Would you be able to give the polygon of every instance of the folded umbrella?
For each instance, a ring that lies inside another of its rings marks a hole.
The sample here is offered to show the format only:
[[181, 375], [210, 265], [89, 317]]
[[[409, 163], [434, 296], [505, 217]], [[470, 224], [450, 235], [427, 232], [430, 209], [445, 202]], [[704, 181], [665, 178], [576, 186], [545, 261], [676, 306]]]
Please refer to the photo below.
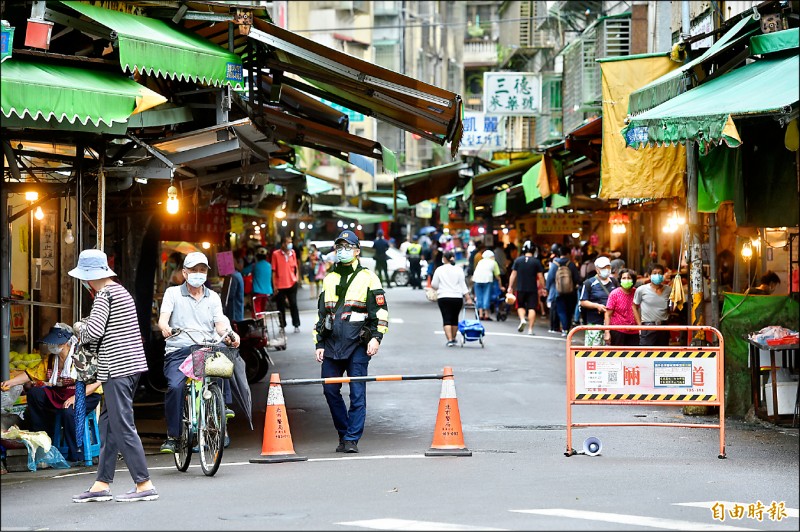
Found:
[[80, 451], [83, 447], [86, 410], [86, 384], [80, 380], [75, 383], [75, 401], [74, 405], [75, 413], [75, 421], [76, 443]]
[[231, 391], [233, 398], [246, 414], [250, 425], [251, 430], [253, 430], [252, 415], [252, 397], [250, 387], [247, 379], [245, 362], [241, 357], [237, 356], [234, 360], [234, 367], [233, 376], [229, 379]]

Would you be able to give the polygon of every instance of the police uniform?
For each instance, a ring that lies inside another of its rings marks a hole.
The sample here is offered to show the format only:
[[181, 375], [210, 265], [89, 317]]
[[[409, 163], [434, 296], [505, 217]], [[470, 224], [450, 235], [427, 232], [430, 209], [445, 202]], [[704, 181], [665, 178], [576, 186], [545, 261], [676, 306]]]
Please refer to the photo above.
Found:
[[[321, 292], [318, 302], [318, 318], [313, 331], [313, 338], [317, 349], [324, 349], [321, 373], [322, 378], [341, 377], [346, 373], [349, 377], [366, 376], [370, 358], [367, 354], [367, 345], [372, 338], [381, 342], [388, 329], [388, 313], [384, 291], [377, 275], [365, 268], [355, 259], [349, 264], [337, 263], [336, 267], [323, 279]], [[341, 384], [324, 384], [323, 388], [340, 442], [339, 451], [343, 450], [343, 442], [357, 442], [363, 433], [366, 411], [366, 383], [350, 383], [350, 406], [347, 410], [341, 394]], [[359, 240], [352, 231], [343, 231], [336, 240], [359, 246]], [[342, 303], [338, 305], [340, 297], [344, 297]]]
[[408, 247], [406, 251], [409, 261], [410, 284], [413, 289], [422, 289], [421, 280], [421, 260], [422, 246], [415, 240]]

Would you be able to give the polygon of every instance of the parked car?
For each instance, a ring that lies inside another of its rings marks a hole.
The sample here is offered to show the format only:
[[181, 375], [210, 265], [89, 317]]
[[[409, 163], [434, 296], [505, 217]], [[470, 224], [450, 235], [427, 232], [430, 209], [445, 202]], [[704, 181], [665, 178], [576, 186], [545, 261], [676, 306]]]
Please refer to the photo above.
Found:
[[[399, 286], [408, 286], [410, 282], [409, 264], [407, 259], [404, 254], [395, 248], [388, 248], [387, 253], [388, 259], [387, 264], [387, 268], [392, 284]], [[375, 271], [375, 251], [373, 248], [374, 242], [370, 240], [361, 240], [361, 249], [360, 260], [362, 265], [370, 270]], [[330, 240], [323, 241], [313, 241], [309, 244], [314, 244], [317, 248], [324, 256], [333, 252], [334, 241]], [[422, 278], [425, 279], [427, 268], [427, 262], [423, 259], [421, 263], [422, 269]]]

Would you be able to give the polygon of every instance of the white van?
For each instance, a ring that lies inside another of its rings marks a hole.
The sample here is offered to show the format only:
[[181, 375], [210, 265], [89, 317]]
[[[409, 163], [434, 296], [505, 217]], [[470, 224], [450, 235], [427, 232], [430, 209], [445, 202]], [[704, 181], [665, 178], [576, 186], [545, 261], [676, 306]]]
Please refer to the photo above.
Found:
[[[393, 285], [400, 286], [408, 286], [410, 283], [410, 277], [408, 261], [404, 254], [397, 249], [390, 247], [387, 251], [388, 260], [387, 263], [387, 268], [389, 276]], [[367, 240], [360, 240], [361, 253], [359, 259], [363, 266], [375, 272], [375, 252], [373, 246], [375, 241]], [[312, 241], [308, 244], [314, 244], [317, 248], [324, 256], [333, 251], [334, 241], [330, 240], [323, 241]], [[421, 276], [424, 281], [426, 276], [427, 266], [427, 262], [422, 259], [421, 264], [422, 271]]]

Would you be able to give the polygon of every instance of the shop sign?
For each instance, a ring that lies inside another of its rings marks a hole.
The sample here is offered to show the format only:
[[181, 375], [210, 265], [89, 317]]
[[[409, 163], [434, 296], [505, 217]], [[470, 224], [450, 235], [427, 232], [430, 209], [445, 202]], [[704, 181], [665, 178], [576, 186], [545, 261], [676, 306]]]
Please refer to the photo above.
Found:
[[234, 265], [233, 251], [223, 251], [216, 253], [217, 272], [219, 276], [224, 276], [233, 274], [235, 270]]
[[232, 215], [230, 220], [231, 232], [238, 234], [244, 232], [244, 223], [243, 216], [239, 214]]
[[582, 228], [582, 223], [584, 219], [584, 215], [573, 213], [547, 213], [545, 214], [537, 214], [537, 234], [569, 234], [575, 232], [580, 232]]
[[628, 128], [625, 133], [626, 144], [629, 146], [635, 146], [641, 144], [645, 144], [649, 141], [648, 128], [645, 126], [639, 126], [637, 127]]
[[228, 231], [227, 203], [211, 205], [208, 209], [200, 211], [196, 215], [192, 212], [182, 213], [182, 218], [175, 221], [166, 221], [162, 224], [161, 235], [162, 240], [197, 242], [207, 241], [213, 243], [222, 243]]
[[433, 215], [433, 207], [431, 201], [424, 201], [416, 204], [416, 217], [421, 218], [431, 218]]
[[237, 82], [243, 82], [243, 65], [238, 63], [228, 62], [226, 65], [226, 80]]
[[40, 248], [41, 272], [51, 272], [55, 270], [56, 262], [56, 240], [54, 228], [55, 224], [55, 217], [53, 212], [46, 212], [44, 217], [40, 223]]
[[0, 29], [0, 62], [4, 61], [12, 56], [13, 45], [14, 27], [7, 26], [3, 25]]
[[459, 151], [477, 151], [485, 148], [494, 151], [495, 148], [504, 148], [506, 144], [504, 136], [499, 130], [498, 125], [500, 118], [499, 116], [489, 116], [483, 113], [469, 111], [465, 111], [463, 122], [463, 134], [459, 148]]
[[540, 74], [519, 72], [485, 72], [484, 77], [484, 109], [486, 113], [497, 115], [526, 116], [533, 116], [540, 114], [541, 92], [541, 81]]

